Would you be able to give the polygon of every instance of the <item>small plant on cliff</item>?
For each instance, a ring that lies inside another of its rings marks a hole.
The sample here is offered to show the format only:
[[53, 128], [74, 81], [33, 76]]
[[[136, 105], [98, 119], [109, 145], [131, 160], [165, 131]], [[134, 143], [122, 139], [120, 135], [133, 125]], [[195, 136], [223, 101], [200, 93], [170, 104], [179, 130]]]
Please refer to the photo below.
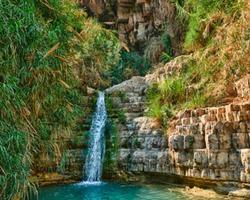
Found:
[[119, 146], [118, 136], [118, 132], [116, 124], [110, 119], [108, 119], [105, 130], [105, 136], [106, 146], [104, 164], [104, 171], [108, 173], [114, 173], [117, 169], [118, 150]]
[[167, 123], [168, 119], [172, 117], [173, 113], [173, 108], [171, 104], [165, 103], [162, 102], [162, 98], [160, 90], [158, 86], [158, 85], [154, 84], [151, 88], [150, 87], [147, 93], [148, 107], [146, 113], [147, 115], [156, 119], [157, 120], [165, 127], [167, 126]]
[[177, 102], [181, 102], [185, 100], [185, 80], [180, 77], [181, 78], [175, 77], [171, 77], [160, 83], [158, 89], [159, 87], [160, 92], [164, 99], [164, 101], [172, 104], [176, 104]]
[[182, 70], [180, 74], [169, 77], [165, 80], [158, 84], [154, 84], [148, 91], [147, 97], [148, 101], [148, 112], [147, 112], [149, 116], [154, 117], [160, 121], [165, 128], [168, 121], [178, 110], [188, 108], [194, 108], [204, 106], [207, 101], [207, 97], [203, 94], [206, 88], [204, 86], [205, 82], [200, 82], [201, 80], [202, 73], [204, 73], [202, 81], [210, 78], [209, 73], [205, 71], [201, 71], [191, 60], [187, 67]]
[[184, 102], [183, 108], [190, 108], [188, 109], [193, 108], [202, 107], [206, 105], [207, 100], [205, 96], [199, 92], [195, 93], [190, 99], [190, 100], [185, 103]]
[[165, 47], [165, 52], [162, 53], [161, 60], [165, 63], [169, 62], [173, 57], [174, 55], [173, 56], [173, 51], [171, 41], [169, 34], [165, 33], [161, 36], [161, 38], [163, 43], [164, 49]]

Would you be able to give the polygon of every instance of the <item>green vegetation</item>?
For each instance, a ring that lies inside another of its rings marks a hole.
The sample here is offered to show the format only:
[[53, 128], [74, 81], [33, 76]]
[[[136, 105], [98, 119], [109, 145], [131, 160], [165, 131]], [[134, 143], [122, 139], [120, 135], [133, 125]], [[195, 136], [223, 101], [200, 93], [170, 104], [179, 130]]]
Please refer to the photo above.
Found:
[[[36, 192], [36, 182], [30, 178], [36, 170], [37, 164], [35, 159], [45, 156], [45, 160], [56, 161], [57, 165], [57, 171], [64, 172], [67, 155], [63, 152], [65, 147], [58, 141], [64, 133], [80, 132], [84, 130], [82, 121], [90, 114], [92, 109], [87, 100], [82, 97], [86, 94], [86, 86], [100, 89], [120, 82], [134, 75], [146, 75], [152, 64], [143, 56], [134, 51], [128, 52], [120, 49], [119, 41], [115, 33], [102, 27], [93, 19], [87, 18], [86, 13], [77, 8], [73, 0], [5, 0], [0, 2], [0, 169], [0, 199], [8, 200], [13, 199], [25, 199], [32, 193]], [[167, 121], [180, 109], [200, 107], [214, 104], [217, 100], [230, 95], [226, 89], [231, 83], [250, 72], [249, 59], [249, 51], [250, 29], [249, 25], [250, 13], [243, 0], [176, 0], [178, 15], [180, 23], [188, 23], [184, 46], [187, 52], [192, 52], [188, 64], [177, 73], [157, 85], [153, 85], [148, 91], [148, 114], [158, 119], [163, 126], [167, 126]], [[117, 164], [118, 137], [117, 128], [114, 121], [110, 120], [107, 126], [106, 140], [107, 150], [104, 168], [115, 169]], [[169, 34], [165, 33], [161, 37], [165, 50], [162, 56], [162, 62], [168, 62], [174, 57]], [[124, 124], [125, 116], [122, 110], [117, 111], [107, 96], [107, 105], [109, 114]], [[82, 140], [87, 140], [87, 131], [84, 136], [72, 140], [75, 146], [82, 145]], [[124, 94], [120, 93], [119, 98], [126, 98]], [[82, 109], [87, 104], [90, 108]]]
[[[181, 68], [180, 72], [176, 72], [171, 76], [167, 77], [165, 81], [151, 87], [148, 92], [148, 115], [157, 118], [165, 126], [167, 126], [167, 122], [170, 117], [181, 109], [186, 109], [206, 106], [218, 104], [224, 98], [233, 95], [230, 85], [241, 77], [250, 72], [250, 68], [248, 60], [249, 52], [246, 47], [249, 42], [249, 9], [243, 1], [230, 0], [232, 1], [213, 1], [185, 0], [176, 2], [180, 23], [188, 23], [184, 45], [186, 50], [193, 52], [184, 63], [178, 63]], [[171, 60], [167, 54], [166, 61]]]
[[[188, 108], [194, 108], [204, 106], [207, 102], [207, 98], [203, 95], [206, 88], [205, 85], [200, 84], [200, 77], [206, 71], [202, 71], [198, 68], [196, 66], [192, 68], [191, 65], [191, 61], [188, 68], [182, 70], [180, 74], [168, 78], [159, 84], [155, 84], [148, 90], [148, 94], [147, 96], [149, 104], [148, 107], [148, 112], [147, 112], [149, 116], [154, 117], [160, 121], [165, 128], [167, 126], [167, 122], [178, 110]], [[199, 85], [197, 88], [197, 82]]]
[[[119, 60], [119, 48], [118, 41], [112, 32], [103, 28], [96, 22], [90, 19], [86, 19], [84, 12], [76, 8], [75, 4], [70, 0], [49, 0], [45, 1], [35, 0], [18, 1], [14, 0], [6, 0], [0, 2], [0, 92], [0, 199], [23, 199], [35, 190], [35, 183], [29, 179], [32, 171], [34, 158], [44, 155], [53, 158], [54, 153], [59, 151], [60, 147], [55, 141], [60, 134], [66, 131], [70, 132], [76, 125], [78, 120], [83, 117], [82, 106], [83, 102], [81, 97], [84, 93], [86, 84], [95, 87], [103, 85], [107, 81], [102, 74]], [[63, 169], [63, 163], [60, 168]]]
[[119, 150], [118, 132], [117, 127], [113, 120], [112, 119], [108, 119], [105, 130], [105, 141], [106, 145], [105, 154], [104, 165], [104, 169], [103, 169], [105, 173], [113, 173], [117, 170], [118, 148]]
[[65, 152], [63, 152], [59, 165], [57, 169], [57, 170], [59, 173], [63, 173], [65, 170], [66, 165], [68, 158], [68, 154]]
[[105, 88], [111, 85], [111, 79], [108, 73], [112, 69], [117, 66], [120, 59], [120, 48], [119, 41], [114, 32], [103, 28], [95, 20], [85, 19], [85, 25], [80, 33], [74, 39], [72, 44], [77, 46], [74, 56], [70, 55], [73, 64], [74, 62], [78, 67], [77, 73], [81, 80], [83, 84], [96, 88], [100, 89]]
[[126, 117], [123, 110], [119, 109], [117, 109], [118, 107], [116, 100], [119, 99], [122, 101], [126, 101], [126, 94], [120, 91], [110, 94], [106, 95], [105, 99], [106, 107], [108, 115], [108, 120], [105, 129], [105, 133], [106, 147], [105, 151], [104, 168], [104, 172], [112, 176], [113, 174], [114, 176], [117, 171], [117, 164], [119, 145], [119, 141], [118, 124], [124, 124], [126, 121]]
[[164, 51], [161, 57], [162, 62], [165, 63], [169, 62], [173, 57], [174, 55], [173, 56], [173, 51], [170, 37], [168, 33], [167, 32], [163, 33], [161, 37], [162, 39], [163, 45], [165, 49], [165, 53]]
[[147, 73], [151, 66], [150, 62], [143, 56], [139, 55], [138, 53], [134, 51], [128, 52], [124, 50], [121, 50], [120, 55], [120, 60], [117, 66], [115, 66], [112, 68], [110, 70], [107, 75], [107, 76], [111, 77], [111, 83], [113, 84], [117, 84], [132, 77], [133, 76], [143, 76]]
[[121, 101], [125, 101], [126, 99], [126, 95], [122, 92], [119, 91], [119, 92], [114, 93], [110, 95], [106, 95], [105, 104], [106, 102], [107, 111], [109, 114], [110, 118], [117, 118], [118, 122], [122, 124], [124, 124], [126, 121], [126, 117], [124, 111], [120, 109], [117, 109], [117, 107], [119, 107], [115, 101], [114, 102], [115, 97], [116, 99], [120, 99]]
[[[194, 50], [198, 47], [206, 45], [213, 36], [213, 30], [217, 27], [221, 25], [222, 21], [218, 18], [213, 16], [223, 13], [229, 16], [234, 15], [241, 10], [243, 1], [233, 0], [223, 1], [225, 0], [202, 0], [204, 1], [198, 0], [176, 0], [176, 5], [178, 12], [179, 17], [183, 23], [188, 22], [187, 32], [186, 33], [185, 42], [184, 46], [190, 50]], [[213, 20], [212, 24], [208, 23], [212, 18]]]

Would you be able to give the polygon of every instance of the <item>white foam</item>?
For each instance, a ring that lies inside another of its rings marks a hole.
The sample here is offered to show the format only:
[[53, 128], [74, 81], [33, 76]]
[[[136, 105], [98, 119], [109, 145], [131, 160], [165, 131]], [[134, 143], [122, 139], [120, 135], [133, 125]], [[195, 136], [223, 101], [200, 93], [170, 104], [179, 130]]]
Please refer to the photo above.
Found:
[[76, 183], [76, 185], [85, 186], [97, 186], [105, 184], [104, 182], [98, 181], [81, 181], [83, 182]]

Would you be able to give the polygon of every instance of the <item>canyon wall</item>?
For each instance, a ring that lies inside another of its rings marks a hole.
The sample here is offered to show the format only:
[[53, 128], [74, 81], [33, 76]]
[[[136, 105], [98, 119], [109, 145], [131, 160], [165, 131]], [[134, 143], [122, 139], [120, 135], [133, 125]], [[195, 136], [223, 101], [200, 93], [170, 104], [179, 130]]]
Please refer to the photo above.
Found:
[[[250, 183], [250, 76], [248, 75], [234, 83], [238, 95], [229, 103], [215, 107], [208, 107], [186, 110], [181, 111], [169, 121], [168, 129], [164, 129], [158, 121], [146, 115], [147, 105], [146, 93], [150, 85], [161, 81], [179, 71], [185, 64], [186, 56], [181, 56], [164, 65], [159, 65], [153, 73], [143, 77], [134, 77], [110, 88], [106, 89], [107, 99], [112, 99], [113, 109], [112, 113], [108, 113], [110, 118], [116, 122], [118, 130], [118, 141], [117, 170], [110, 173], [133, 174], [136, 176], [149, 176], [151, 181], [156, 178], [158, 183], [160, 181], [170, 182], [169, 176], [174, 176], [174, 180], [178, 180], [181, 182], [186, 180], [194, 185], [202, 186], [206, 186], [211, 183], [215, 184], [226, 183], [230, 182], [231, 186], [236, 185], [241, 187], [246, 186]], [[81, 131], [77, 131], [68, 135], [67, 131], [56, 138], [58, 144], [63, 144], [64, 150], [57, 154], [55, 158], [51, 160], [41, 154], [36, 163], [40, 168], [36, 168], [36, 177], [40, 183], [45, 184], [79, 181], [83, 176], [83, 170], [87, 146], [88, 137]], [[82, 123], [86, 131], [90, 129], [91, 114]], [[116, 115], [123, 112], [125, 119], [121, 121]], [[110, 178], [113, 174], [105, 174], [105, 178]], [[64, 168], [60, 172], [60, 165]]]
[[[121, 171], [144, 174], [151, 173], [170, 175], [176, 175], [180, 177], [203, 182], [208, 183], [204, 181], [219, 183], [220, 182], [227, 182], [250, 183], [250, 83], [250, 76], [248, 75], [236, 82], [235, 87], [238, 95], [230, 103], [216, 107], [208, 107], [190, 110], [184, 110], [180, 112], [169, 121], [168, 129], [164, 130], [156, 120], [145, 115], [146, 103], [146, 91], [149, 85], [162, 80], [180, 69], [179, 63], [185, 61], [185, 57], [180, 57], [161, 67], [157, 68], [155, 72], [144, 77], [135, 77], [111, 88], [107, 89], [107, 93], [112, 96], [117, 110], [121, 110], [125, 113], [126, 119], [125, 123], [119, 125], [120, 148], [118, 158], [118, 166]], [[118, 92], [123, 92], [125, 97], [120, 98], [115, 95]]]
[[84, 0], [78, 2], [86, 8], [90, 15], [97, 17], [100, 21], [108, 27], [117, 30], [121, 43], [126, 46], [134, 48], [139, 52], [143, 52], [146, 46], [153, 48], [155, 53], [164, 49], [159, 36], [164, 32], [167, 32], [170, 37], [173, 50], [176, 55], [181, 54], [181, 44], [183, 40], [183, 28], [176, 16], [176, 11], [175, 4], [169, 0], [120, 0], [116, 1], [108, 0]]
[[[134, 77], [110, 88], [106, 89], [107, 98], [112, 99], [113, 109], [112, 113], [108, 113], [110, 118], [117, 124], [118, 141], [117, 170], [110, 173], [148, 175], [152, 179], [156, 177], [169, 181], [168, 177], [173, 175], [177, 180], [187, 180], [196, 185], [203, 186], [212, 183], [229, 183], [242, 187], [249, 187], [250, 181], [250, 74], [232, 84], [236, 95], [226, 101], [218, 102], [217, 106], [183, 110], [168, 121], [168, 128], [163, 128], [160, 122], [146, 114], [147, 108], [147, 89], [155, 83], [159, 83], [177, 73], [185, 66], [189, 56], [178, 56], [165, 65], [161, 64], [156, 65], [153, 72], [144, 77]], [[79, 2], [88, 9], [89, 13], [95, 16], [108, 27], [118, 30], [119, 38], [124, 47], [134, 48], [138, 51], [143, 51], [149, 47], [157, 47], [151, 52], [162, 52], [164, 47], [160, 41], [160, 35], [166, 30], [170, 37], [175, 56], [180, 54], [183, 37], [182, 32], [183, 28], [177, 25], [175, 6], [169, 0], [85, 0]], [[59, 148], [54, 157], [49, 159], [42, 151], [35, 164], [34, 174], [40, 183], [46, 184], [51, 183], [78, 181], [82, 179], [88, 138], [87, 133], [90, 127], [91, 113], [82, 122], [83, 130], [77, 130], [70, 133], [66, 131], [55, 138], [55, 143]], [[117, 113], [124, 113], [124, 120], [119, 119]], [[91, 102], [87, 102], [83, 109], [87, 109]], [[105, 174], [105, 177], [110, 178], [113, 174]]]

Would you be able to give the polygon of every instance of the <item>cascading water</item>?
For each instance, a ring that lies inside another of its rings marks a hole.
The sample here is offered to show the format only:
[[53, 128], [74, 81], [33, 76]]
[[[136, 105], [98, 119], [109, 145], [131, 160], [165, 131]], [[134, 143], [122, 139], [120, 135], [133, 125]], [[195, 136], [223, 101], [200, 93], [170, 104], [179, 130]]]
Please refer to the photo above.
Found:
[[105, 96], [104, 92], [99, 92], [96, 109], [92, 120], [92, 123], [90, 131], [91, 136], [90, 137], [90, 142], [87, 156], [85, 166], [85, 181], [88, 182], [100, 182], [101, 177], [102, 173], [102, 165], [104, 156], [105, 148], [104, 135], [105, 125], [107, 117], [107, 114], [105, 104]]

